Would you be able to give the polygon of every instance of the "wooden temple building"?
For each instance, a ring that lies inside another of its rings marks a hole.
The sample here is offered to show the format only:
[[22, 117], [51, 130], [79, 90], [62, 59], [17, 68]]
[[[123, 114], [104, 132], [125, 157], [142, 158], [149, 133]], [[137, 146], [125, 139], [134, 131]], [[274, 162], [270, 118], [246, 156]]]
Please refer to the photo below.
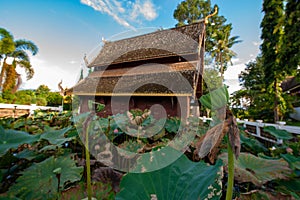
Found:
[[204, 49], [205, 25], [203, 20], [199, 22], [184, 26], [164, 30], [160, 30], [150, 33], [116, 41], [106, 41], [97, 56], [87, 65], [94, 71], [74, 86], [72, 90], [73, 95], [78, 95], [81, 101], [80, 108], [80, 113], [88, 111], [88, 101], [91, 100], [105, 104], [105, 110], [100, 113], [103, 117], [118, 113], [123, 113], [131, 109], [138, 108], [142, 110], [151, 108], [151, 114], [157, 119], [165, 113], [169, 116], [187, 117], [190, 113], [190, 103], [199, 98], [202, 94], [202, 80]]

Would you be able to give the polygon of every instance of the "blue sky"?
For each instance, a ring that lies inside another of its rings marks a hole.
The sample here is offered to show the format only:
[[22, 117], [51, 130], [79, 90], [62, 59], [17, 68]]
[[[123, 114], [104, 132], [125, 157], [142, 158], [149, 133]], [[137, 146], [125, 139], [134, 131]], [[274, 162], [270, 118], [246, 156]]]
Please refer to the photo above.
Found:
[[[138, 34], [144, 31], [153, 31], [159, 28], [171, 28], [177, 23], [173, 18], [173, 12], [181, 1], [171, 0], [135, 0], [131, 1], [115, 0], [0, 0], [0, 27], [4, 27], [14, 35], [16, 39], [27, 39], [33, 41], [39, 48], [39, 53], [35, 56], [31, 58], [33, 66], [36, 72], [34, 78], [28, 81], [24, 81], [22, 88], [27, 88], [36, 89], [39, 85], [44, 84], [48, 85], [52, 90], [57, 90], [57, 84], [63, 79], [63, 87], [71, 87], [75, 84], [79, 77], [81, 67], [83, 67], [83, 58], [86, 53], [89, 56], [94, 54], [100, 47], [102, 39], [120, 38], [121, 33], [127, 32], [127, 35]], [[230, 91], [237, 89], [237, 74], [244, 68], [244, 64], [256, 57], [259, 52], [260, 36], [260, 24], [262, 17], [262, 0], [211, 0], [212, 4], [217, 4], [220, 8], [219, 12], [233, 25], [233, 30], [232, 35], [238, 35], [243, 42], [236, 45], [233, 49], [238, 55], [234, 60], [234, 66], [230, 67], [225, 74], [225, 78], [230, 86]]]

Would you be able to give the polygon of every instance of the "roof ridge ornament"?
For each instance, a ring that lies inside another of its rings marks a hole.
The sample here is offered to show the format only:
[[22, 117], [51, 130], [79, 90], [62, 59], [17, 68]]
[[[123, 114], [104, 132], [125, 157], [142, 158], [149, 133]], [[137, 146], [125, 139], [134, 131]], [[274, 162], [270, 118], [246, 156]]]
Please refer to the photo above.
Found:
[[101, 38], [103, 39], [101, 39], [104, 44], [109, 41], [107, 41], [107, 39], [106, 41], [104, 37]]
[[218, 8], [216, 5], [214, 8], [214, 12], [213, 13], [208, 15], [209, 16], [206, 16], [204, 20], [206, 25], [207, 23], [208, 25], [208, 18], [210, 18], [218, 13]]

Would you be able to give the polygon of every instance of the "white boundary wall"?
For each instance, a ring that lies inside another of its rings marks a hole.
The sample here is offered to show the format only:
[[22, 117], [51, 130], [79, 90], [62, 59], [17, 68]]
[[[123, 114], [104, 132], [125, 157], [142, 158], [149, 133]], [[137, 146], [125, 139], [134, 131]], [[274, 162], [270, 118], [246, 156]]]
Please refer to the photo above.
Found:
[[[256, 131], [255, 133], [247, 132], [250, 134], [256, 137], [258, 137], [264, 140], [275, 143], [280, 144], [282, 144], [283, 141], [279, 139], [275, 140], [265, 137], [261, 135], [261, 128], [265, 127], [266, 126], [273, 126], [277, 129], [285, 130], [293, 134], [300, 135], [300, 127], [298, 126], [294, 126], [284, 125], [287, 123], [280, 121], [275, 124], [269, 123], [263, 123], [263, 121], [261, 120], [256, 120], [256, 122], [251, 122], [246, 119], [243, 120], [237, 119], [237, 122], [241, 124], [243, 124], [244, 128], [247, 125], [251, 126], [256, 127]], [[203, 121], [212, 120], [211, 118], [207, 118], [204, 116], [202, 117], [198, 117]]]
[[36, 110], [46, 110], [57, 111], [61, 112], [63, 111], [63, 107], [61, 106], [57, 107], [43, 106], [38, 106], [35, 104], [28, 105], [12, 104], [6, 104], [0, 103], [0, 109], [8, 109], [25, 110], [29, 110], [30, 114], [34, 114], [32, 113]]

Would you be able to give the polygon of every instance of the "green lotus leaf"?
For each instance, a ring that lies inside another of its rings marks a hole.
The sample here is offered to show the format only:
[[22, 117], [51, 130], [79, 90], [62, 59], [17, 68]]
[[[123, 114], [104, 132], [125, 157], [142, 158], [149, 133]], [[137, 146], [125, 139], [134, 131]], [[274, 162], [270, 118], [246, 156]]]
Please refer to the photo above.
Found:
[[177, 118], [172, 117], [174, 118], [167, 119], [165, 125], [166, 130], [170, 133], [175, 133], [175, 135], [178, 131], [180, 127], [181, 123], [181, 121]]
[[202, 95], [200, 99], [199, 98], [201, 105], [202, 105], [207, 108], [212, 110], [216, 110], [223, 107], [227, 105], [229, 101], [229, 95], [228, 90], [226, 85], [223, 85], [223, 86], [219, 88], [209, 92], [208, 94]]
[[293, 138], [292, 134], [288, 132], [285, 130], [276, 129], [276, 127], [272, 126], [267, 126], [262, 129], [266, 132], [270, 133], [270, 134], [278, 139], [288, 140]]
[[83, 169], [82, 167], [77, 167], [75, 161], [71, 159], [69, 155], [56, 158], [53, 156], [39, 163], [34, 163], [31, 167], [27, 168], [17, 180], [15, 184], [10, 188], [8, 194], [13, 195], [22, 199], [55, 199], [58, 194], [58, 180], [57, 175], [54, 171], [60, 168], [60, 188], [63, 188], [65, 183], [69, 182], [71, 183], [80, 180], [82, 175]]
[[[241, 153], [239, 157], [235, 162], [235, 179], [239, 182], [251, 182], [257, 186], [261, 186], [265, 183], [272, 180], [277, 179], [287, 179], [292, 172], [292, 171], [289, 167], [288, 163], [283, 159], [272, 160], [260, 158], [248, 153]], [[224, 162], [224, 163], [228, 164], [227, 153], [224, 153], [219, 156]]]
[[38, 140], [40, 136], [38, 135], [31, 135], [25, 132], [8, 129], [4, 129], [4, 128], [0, 126], [0, 157], [4, 155], [7, 151], [11, 149], [15, 149], [19, 147], [20, 145], [25, 144], [31, 144], [37, 141], [39, 141]]
[[278, 187], [277, 185], [276, 190], [285, 194], [288, 194], [292, 196], [296, 199], [300, 199], [300, 180], [296, 180], [294, 179], [292, 180], [281, 180], [277, 181]]
[[4, 196], [0, 196], [0, 200], [23, 200], [21, 199], [16, 197]]
[[42, 155], [37, 153], [36, 151], [27, 149], [24, 149], [24, 150], [16, 154], [15, 155], [16, 158], [22, 159], [26, 159], [30, 161], [40, 156], [42, 156]]
[[222, 170], [222, 163], [219, 159], [214, 166], [201, 162], [196, 163], [191, 161], [184, 155], [183, 155], [176, 160], [176, 161], [164, 168], [155, 171], [143, 173], [130, 173], [124, 176], [120, 184], [121, 192], [117, 194], [116, 199], [120, 200], [135, 199], [139, 200], [154, 199], [156, 198], [160, 200], [193, 199], [220, 199], [222, 192], [221, 188], [222, 186], [221, 178]]
[[14, 129], [17, 129], [24, 126], [26, 122], [24, 118], [21, 118], [19, 119], [12, 124]]
[[263, 144], [256, 139], [249, 138], [244, 135], [245, 134], [240, 134], [240, 137], [242, 148], [243, 146], [246, 150], [250, 150], [252, 152], [257, 153], [255, 154], [262, 152], [267, 152], [268, 150]]
[[281, 154], [281, 157], [286, 160], [289, 164], [291, 168], [295, 170], [296, 169], [300, 170], [300, 157], [296, 157], [290, 154]]
[[136, 167], [130, 172], [138, 173], [145, 172], [149, 172], [164, 168], [169, 165], [173, 163], [182, 156], [183, 153], [169, 146], [159, 148], [148, 153], [144, 153], [141, 157], [138, 158]]
[[48, 140], [50, 144], [57, 145], [61, 145], [66, 142], [75, 139], [72, 137], [65, 137], [65, 135], [70, 129], [71, 131], [71, 127], [67, 127], [59, 130], [51, 130], [46, 132], [41, 135], [41, 139], [43, 139]]

